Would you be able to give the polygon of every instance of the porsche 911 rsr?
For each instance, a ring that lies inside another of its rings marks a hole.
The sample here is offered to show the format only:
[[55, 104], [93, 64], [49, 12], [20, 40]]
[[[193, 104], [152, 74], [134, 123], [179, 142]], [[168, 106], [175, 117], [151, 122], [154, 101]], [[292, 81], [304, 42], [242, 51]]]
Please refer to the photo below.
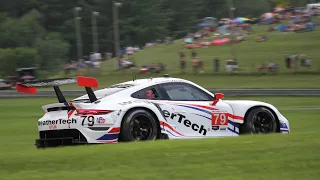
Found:
[[[48, 104], [41, 107], [45, 113], [38, 121], [39, 138], [36, 142], [36, 147], [51, 147], [68, 145], [85, 144], [117, 143], [121, 141], [139, 141], [161, 139], [178, 139], [235, 136], [246, 134], [289, 133], [289, 121], [272, 105], [264, 102], [244, 100], [222, 100], [225, 96], [221, 93], [213, 93], [194, 83], [184, 79], [172, 78], [167, 76], [159, 78], [139, 79], [113, 85], [93, 92], [92, 88], [98, 88], [98, 82], [93, 78], [80, 76], [76, 78], [55, 79], [40, 81], [35, 81], [17, 84], [17, 91], [34, 94], [38, 90], [35, 88], [53, 86], [59, 103]], [[73, 100], [67, 101], [59, 87], [61, 85], [75, 83], [86, 88], [86, 94]]]

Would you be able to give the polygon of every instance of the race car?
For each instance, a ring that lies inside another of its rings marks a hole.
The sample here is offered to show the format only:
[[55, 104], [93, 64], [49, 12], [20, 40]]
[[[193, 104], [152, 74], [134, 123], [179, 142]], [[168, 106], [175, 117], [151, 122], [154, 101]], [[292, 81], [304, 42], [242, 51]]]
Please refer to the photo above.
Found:
[[[39, 139], [36, 139], [36, 147], [40, 148], [82, 144], [94, 144], [165, 139], [209, 138], [214, 137], [236, 136], [248, 134], [290, 133], [289, 121], [272, 105], [264, 102], [244, 100], [222, 100], [225, 94], [219, 93], [213, 93], [190, 81], [182, 79], [169, 77], [169, 74], [163, 77], [140, 79], [134, 79], [130, 81], [112, 85], [95, 91], [91, 88], [98, 88], [98, 83], [95, 78], [80, 76], [76, 78], [69, 78], [40, 81], [17, 83], [16, 88], [18, 92], [36, 94], [37, 88], [53, 86], [59, 103], [44, 105], [42, 108], [45, 113], [38, 121]], [[59, 87], [61, 85], [75, 83], [86, 88], [86, 95], [67, 101]]]

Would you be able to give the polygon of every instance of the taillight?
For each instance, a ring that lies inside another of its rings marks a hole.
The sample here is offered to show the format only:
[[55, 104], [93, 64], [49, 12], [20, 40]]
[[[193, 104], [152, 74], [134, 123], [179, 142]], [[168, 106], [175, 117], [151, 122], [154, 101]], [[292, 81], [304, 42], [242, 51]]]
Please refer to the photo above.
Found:
[[113, 111], [109, 110], [98, 110], [82, 109], [77, 109], [76, 111], [78, 112], [74, 115], [78, 116], [82, 116], [95, 115], [104, 115], [109, 113]]

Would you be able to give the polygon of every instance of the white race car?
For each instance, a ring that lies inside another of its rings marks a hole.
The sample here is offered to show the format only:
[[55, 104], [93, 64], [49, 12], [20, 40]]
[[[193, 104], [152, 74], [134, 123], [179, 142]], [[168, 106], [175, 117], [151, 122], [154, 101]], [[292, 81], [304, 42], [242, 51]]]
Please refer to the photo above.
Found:
[[[192, 82], [183, 79], [173, 78], [166, 75], [160, 78], [139, 79], [113, 85], [109, 87], [95, 91], [91, 88], [97, 88], [99, 83], [93, 78], [80, 76], [76, 78], [70, 78], [22, 83], [17, 84], [17, 92], [36, 93], [36, 87], [53, 86], [57, 96], [59, 103], [49, 104], [42, 107], [45, 112], [44, 116], [38, 120], [39, 139], [35, 140], [37, 148], [81, 144], [114, 143], [121, 141], [137, 141], [161, 139], [179, 139], [236, 136], [243, 134], [282, 133], [289, 133], [289, 122], [273, 105], [258, 101], [236, 100], [222, 100], [224, 96], [222, 93], [213, 93]], [[70, 101], [66, 101], [58, 85], [62, 84], [76, 83], [86, 88], [87, 94]]]

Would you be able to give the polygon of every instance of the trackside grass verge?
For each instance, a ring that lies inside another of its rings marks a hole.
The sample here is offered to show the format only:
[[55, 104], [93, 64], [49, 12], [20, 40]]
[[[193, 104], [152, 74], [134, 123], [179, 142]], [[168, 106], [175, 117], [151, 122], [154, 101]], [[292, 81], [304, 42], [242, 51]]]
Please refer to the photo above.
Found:
[[313, 132], [285, 135], [246, 136], [248, 137], [196, 140], [181, 140], [163, 141], [140, 143], [126, 143], [114, 145], [104, 145], [81, 147], [61, 148], [42, 150], [31, 150], [16, 152], [10, 152], [0, 155], [1, 179], [61, 179], [162, 179], [195, 179], [199, 178], [204, 179], [320, 179], [319, 163], [320, 157], [318, 152], [320, 145], [320, 133], [316, 131]]
[[[0, 139], [1, 143], [0, 150], [0, 180], [23, 180], [30, 179], [34, 180], [67, 179], [87, 180], [92, 179], [99, 180], [112, 179], [121, 179], [125, 180], [134, 179], [184, 179], [238, 179], [267, 179], [320, 179], [320, 156], [319, 152], [320, 144], [320, 134], [318, 126], [320, 111], [316, 110], [290, 111], [281, 111], [284, 116], [289, 119], [292, 133], [284, 135], [279, 134], [248, 136], [194, 140], [167, 140], [137, 143], [121, 143], [113, 145], [102, 145], [71, 147], [37, 150], [34, 146], [34, 140], [37, 136], [37, 119], [43, 115], [41, 105], [52, 102], [56, 102], [56, 98], [41, 98], [21, 99], [0, 99], [1, 114]], [[257, 98], [251, 97], [247, 99], [267, 101], [274, 104], [278, 107], [303, 107], [320, 105], [320, 99], [315, 97], [307, 98], [293, 97], [295, 98], [269, 97]]]

